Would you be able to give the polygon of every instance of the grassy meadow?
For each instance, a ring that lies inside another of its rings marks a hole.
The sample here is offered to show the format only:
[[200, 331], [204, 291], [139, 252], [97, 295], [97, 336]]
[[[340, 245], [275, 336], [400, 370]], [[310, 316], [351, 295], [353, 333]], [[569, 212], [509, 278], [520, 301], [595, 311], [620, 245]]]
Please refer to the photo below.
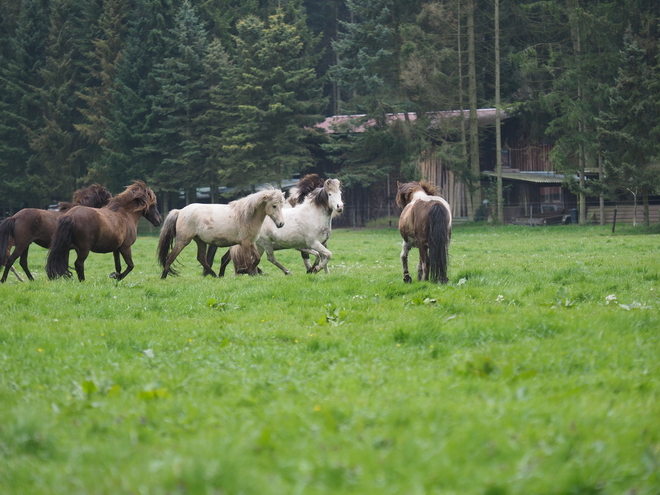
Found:
[[[456, 227], [452, 236], [449, 284], [403, 283], [399, 259], [400, 240], [396, 229], [335, 230], [328, 246], [334, 253], [329, 274], [306, 275], [298, 252], [282, 251], [276, 255], [294, 274], [286, 277], [263, 257], [260, 277], [202, 278], [193, 245], [182, 252], [181, 276], [160, 280], [155, 258], [156, 237], [139, 237], [134, 247], [135, 270], [121, 283], [107, 277], [113, 269], [112, 255], [91, 255], [86, 264], [87, 281], [45, 279], [45, 250], [32, 246], [30, 260], [37, 281], [21, 284], [11, 275], [0, 291], [0, 494], [451, 494], [660, 494], [660, 232], [619, 226], [615, 235], [607, 227]], [[417, 264], [417, 252], [412, 251], [411, 268]]]

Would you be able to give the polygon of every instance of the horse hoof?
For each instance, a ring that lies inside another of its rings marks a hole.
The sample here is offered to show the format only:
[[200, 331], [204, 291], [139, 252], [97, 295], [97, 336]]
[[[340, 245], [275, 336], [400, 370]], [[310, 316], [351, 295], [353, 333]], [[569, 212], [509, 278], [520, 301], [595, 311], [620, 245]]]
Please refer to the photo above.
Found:
[[412, 279], [410, 275], [406, 274], [403, 279], [404, 283], [412, 283]]
[[115, 272], [113, 272], [109, 274], [109, 278], [115, 279], [119, 279], [119, 273]]

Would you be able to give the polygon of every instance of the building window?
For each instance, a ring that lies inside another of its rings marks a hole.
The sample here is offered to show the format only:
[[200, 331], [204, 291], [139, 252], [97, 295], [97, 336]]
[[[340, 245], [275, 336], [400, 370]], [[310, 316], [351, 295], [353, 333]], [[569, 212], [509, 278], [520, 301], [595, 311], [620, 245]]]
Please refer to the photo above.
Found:
[[540, 187], [540, 195], [543, 203], [562, 203], [562, 188], [557, 186], [555, 187]]

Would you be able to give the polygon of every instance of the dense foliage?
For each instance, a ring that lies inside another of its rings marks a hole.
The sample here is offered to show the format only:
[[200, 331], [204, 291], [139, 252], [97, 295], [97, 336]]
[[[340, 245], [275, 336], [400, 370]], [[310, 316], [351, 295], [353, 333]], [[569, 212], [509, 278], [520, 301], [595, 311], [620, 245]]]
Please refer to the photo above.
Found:
[[[465, 182], [472, 181], [468, 149], [458, 127], [430, 130], [424, 118], [393, 129], [385, 125], [386, 113], [467, 108], [468, 101], [482, 107], [493, 106], [497, 90], [504, 105], [525, 115], [538, 135], [556, 141], [553, 158], [559, 169], [579, 174], [601, 162], [609, 179], [597, 185], [603, 190], [626, 189], [647, 195], [657, 187], [658, 134], [660, 130], [658, 56], [659, 3], [651, 0], [602, 0], [500, 1], [501, 86], [495, 86], [494, 4], [486, 0], [269, 0], [265, 1], [213, 0], [0, 0], [0, 198], [11, 206], [43, 206], [53, 200], [67, 198], [75, 188], [97, 180], [116, 192], [135, 178], [146, 179], [160, 194], [206, 186], [249, 186], [259, 182], [277, 182], [312, 167], [330, 167], [349, 185], [368, 186], [390, 171], [409, 176], [414, 158], [432, 143]], [[363, 113], [377, 123], [369, 133], [330, 142], [313, 128], [325, 116], [341, 113]], [[588, 192], [582, 181], [575, 191]]]

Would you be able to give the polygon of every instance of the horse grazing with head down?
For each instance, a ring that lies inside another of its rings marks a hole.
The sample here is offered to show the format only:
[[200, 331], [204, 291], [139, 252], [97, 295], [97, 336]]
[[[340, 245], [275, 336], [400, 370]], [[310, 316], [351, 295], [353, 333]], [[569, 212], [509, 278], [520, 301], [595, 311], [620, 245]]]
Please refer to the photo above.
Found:
[[216, 275], [208, 264], [206, 257], [208, 245], [222, 247], [227, 247], [239, 244], [247, 250], [257, 237], [266, 217], [270, 218], [277, 229], [285, 225], [282, 213], [285, 202], [284, 194], [278, 189], [271, 188], [252, 194], [228, 204], [190, 204], [180, 210], [172, 210], [166, 219], [161, 230], [157, 250], [159, 262], [163, 268], [161, 278], [166, 278], [169, 273], [173, 275], [178, 274], [171, 266], [179, 254], [193, 239], [198, 247], [197, 259], [204, 268], [204, 274]]
[[443, 198], [437, 195], [437, 189], [426, 181], [421, 182], [397, 183], [396, 204], [403, 209], [399, 221], [399, 230], [403, 240], [401, 255], [404, 282], [408, 283], [412, 281], [408, 268], [408, 255], [412, 247], [419, 247], [418, 280], [447, 283], [448, 252], [451, 236], [451, 230], [452, 218], [450, 206]]
[[[18, 276], [13, 267], [14, 262], [20, 257], [20, 265], [30, 281], [35, 280], [28, 267], [28, 249], [33, 242], [42, 247], [47, 249], [50, 245], [57, 226], [58, 219], [66, 212], [76, 205], [99, 208], [107, 204], [112, 195], [106, 188], [97, 184], [84, 188], [73, 193], [72, 203], [60, 202], [58, 210], [54, 211], [31, 208], [22, 209], [14, 215], [4, 220], [0, 225], [0, 266], [6, 266], [0, 282], [5, 283], [10, 269]], [[14, 243], [14, 251], [10, 254], [11, 244]]]
[[[123, 279], [134, 267], [131, 248], [137, 237], [137, 223], [143, 215], [152, 225], [157, 227], [163, 222], [157, 207], [156, 194], [141, 181], [136, 181], [123, 192], [112, 198], [104, 208], [96, 209], [83, 206], [76, 206], [69, 210], [58, 220], [57, 227], [48, 256], [46, 270], [49, 279], [54, 279], [62, 276], [71, 277], [68, 265], [69, 253], [71, 247], [77, 251], [77, 258], [74, 265], [79, 281], [85, 280], [84, 263], [90, 252], [101, 253], [114, 253], [115, 271], [110, 276], [118, 280]], [[126, 268], [122, 273], [120, 256], [125, 260]]]

